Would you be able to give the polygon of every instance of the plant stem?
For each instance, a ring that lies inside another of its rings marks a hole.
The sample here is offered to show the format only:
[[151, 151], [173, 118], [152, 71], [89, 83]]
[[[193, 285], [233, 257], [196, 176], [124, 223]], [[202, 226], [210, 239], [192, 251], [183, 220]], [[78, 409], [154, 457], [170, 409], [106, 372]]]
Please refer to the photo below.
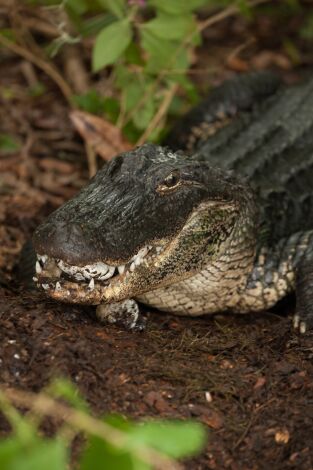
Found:
[[29, 50], [13, 42], [2, 35], [0, 35], [0, 44], [6, 47], [13, 52], [18, 55], [29, 61], [42, 70], [55, 82], [66, 100], [71, 107], [74, 105], [72, 99], [73, 93], [70, 87], [55, 67], [55, 66], [39, 57], [35, 55]]

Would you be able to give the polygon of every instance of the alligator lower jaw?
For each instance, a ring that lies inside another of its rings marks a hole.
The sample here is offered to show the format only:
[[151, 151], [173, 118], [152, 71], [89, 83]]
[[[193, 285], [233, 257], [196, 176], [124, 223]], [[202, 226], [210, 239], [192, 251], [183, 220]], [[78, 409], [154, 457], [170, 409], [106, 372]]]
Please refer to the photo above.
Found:
[[48, 257], [47, 255], [37, 255], [36, 270], [36, 276], [34, 280], [39, 288], [45, 291], [47, 295], [57, 300], [72, 303], [87, 304], [96, 305], [101, 303], [110, 302], [110, 299], [121, 300], [125, 298], [124, 292], [128, 291], [131, 278], [138, 273], [138, 269], [142, 263], [146, 267], [155, 262], [166, 247], [164, 243], [163, 246], [148, 246], [143, 248], [127, 263], [123, 265], [117, 266], [108, 265], [100, 262], [80, 267], [69, 265], [63, 261]]
[[47, 295], [56, 300], [71, 303], [97, 305], [105, 302], [107, 298], [113, 294], [114, 288], [109, 285], [109, 283], [106, 285], [102, 283], [95, 283], [93, 287], [90, 287], [90, 283], [78, 282], [74, 282], [66, 280], [62, 280], [57, 278], [46, 278], [41, 275], [37, 282], [38, 287], [44, 290]]

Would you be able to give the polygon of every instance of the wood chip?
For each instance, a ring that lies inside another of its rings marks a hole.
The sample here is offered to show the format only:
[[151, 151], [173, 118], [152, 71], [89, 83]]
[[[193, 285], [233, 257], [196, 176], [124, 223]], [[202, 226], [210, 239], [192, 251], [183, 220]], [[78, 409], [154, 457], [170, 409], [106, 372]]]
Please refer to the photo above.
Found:
[[283, 429], [278, 431], [275, 433], [275, 442], [279, 444], [286, 444], [289, 442], [290, 436], [289, 432], [287, 429]]

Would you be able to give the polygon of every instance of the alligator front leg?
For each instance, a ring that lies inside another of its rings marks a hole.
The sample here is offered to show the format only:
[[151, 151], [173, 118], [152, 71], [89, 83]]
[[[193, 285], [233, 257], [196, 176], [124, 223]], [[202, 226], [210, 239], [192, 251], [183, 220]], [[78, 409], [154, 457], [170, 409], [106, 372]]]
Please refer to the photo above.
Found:
[[141, 316], [140, 312], [139, 307], [136, 301], [132, 299], [128, 299], [117, 303], [105, 304], [98, 305], [96, 309], [96, 314], [99, 320], [106, 323], [113, 324], [124, 327], [124, 328], [134, 330], [141, 331], [145, 329], [146, 323], [145, 318]]
[[296, 313], [294, 316], [294, 327], [300, 331], [300, 333], [304, 333], [308, 330], [313, 328], [313, 243], [312, 248], [307, 251], [299, 264], [296, 275], [296, 294], [297, 302]]
[[278, 244], [270, 248], [263, 248], [256, 259], [253, 270], [250, 275], [246, 286], [236, 310], [240, 312], [258, 311], [265, 310], [274, 306], [277, 302], [288, 294], [294, 291], [296, 292], [296, 311], [293, 322], [294, 326], [300, 333], [304, 333], [309, 329], [313, 328], [313, 231], [299, 232], [286, 239], [281, 240]]

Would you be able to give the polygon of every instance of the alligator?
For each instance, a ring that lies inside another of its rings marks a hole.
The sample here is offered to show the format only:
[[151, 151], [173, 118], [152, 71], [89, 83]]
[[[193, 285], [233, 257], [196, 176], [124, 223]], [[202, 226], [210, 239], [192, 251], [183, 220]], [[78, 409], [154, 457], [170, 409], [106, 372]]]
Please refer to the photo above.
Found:
[[37, 256], [35, 279], [39, 287], [56, 300], [73, 303], [97, 305], [97, 316], [109, 322], [124, 322], [130, 327], [141, 326], [138, 302], [163, 311], [180, 315], [195, 316], [220, 312], [248, 313], [267, 310], [291, 292], [296, 292], [296, 311], [293, 321], [294, 328], [302, 334], [313, 327], [313, 79], [291, 86], [285, 86], [272, 73], [264, 72], [239, 76], [223, 83], [212, 91], [206, 100], [187, 114], [173, 129], [164, 146], [147, 144], [119, 155], [103, 167], [77, 195], [54, 212], [35, 231], [33, 241]]

